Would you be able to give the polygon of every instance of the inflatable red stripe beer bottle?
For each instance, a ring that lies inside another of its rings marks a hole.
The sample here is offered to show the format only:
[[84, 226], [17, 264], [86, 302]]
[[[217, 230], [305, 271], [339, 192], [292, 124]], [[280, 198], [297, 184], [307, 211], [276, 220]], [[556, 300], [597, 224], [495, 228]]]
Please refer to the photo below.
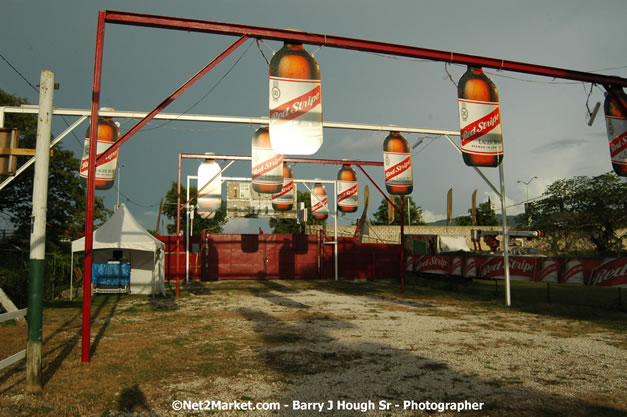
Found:
[[198, 215], [203, 219], [211, 219], [215, 217], [216, 212], [212, 212], [198, 211]]
[[[97, 157], [104, 152], [115, 142], [119, 139], [120, 135], [118, 126], [111, 117], [104, 117], [102, 116], [98, 118], [98, 125], [96, 142], [97, 150]], [[118, 150], [117, 150], [105, 160], [97, 164], [95, 172], [95, 188], [99, 190], [109, 190], [113, 185], [117, 166]], [[90, 132], [91, 126], [88, 126], [85, 136], [84, 149], [80, 169], [80, 177], [86, 181], [88, 175], [90, 136]], [[109, 108], [102, 108], [101, 111], [112, 111], [115, 109]]]
[[289, 211], [293, 209], [295, 190], [293, 169], [285, 161], [283, 164], [283, 185], [280, 192], [272, 195], [272, 206], [274, 211]]
[[352, 213], [357, 211], [358, 207], [358, 182], [356, 173], [350, 164], [343, 164], [337, 175], [337, 181], [338, 193], [337, 200], [338, 210], [345, 213]]
[[317, 220], [324, 220], [328, 218], [328, 194], [326, 188], [320, 183], [315, 183], [311, 195], [311, 207], [312, 217]]
[[503, 147], [499, 101], [497, 89], [493, 82], [484, 74], [482, 68], [469, 66], [466, 72], [458, 82], [458, 100], [463, 161], [469, 166], [497, 167], [503, 159]]
[[406, 139], [398, 132], [390, 132], [383, 144], [384, 162], [385, 182], [387, 191], [391, 194], [396, 195], [406, 195], [411, 193], [413, 189], [413, 175], [412, 173], [410, 147]]
[[252, 181], [253, 189], [259, 193], [270, 193], [272, 194], [280, 192], [283, 186], [283, 156], [274, 151], [271, 144], [268, 129], [267, 127], [261, 127], [254, 133], [252, 141]]
[[220, 167], [216, 161], [212, 159], [213, 153], [204, 153], [207, 157], [199, 166], [197, 173], [197, 179], [198, 185], [197, 210], [200, 216], [204, 218], [212, 218], [221, 206], [221, 180]]
[[269, 129], [272, 146], [276, 152], [283, 154], [313, 154], [321, 147], [323, 140], [320, 72], [318, 64], [315, 60], [304, 48], [302, 44], [294, 43], [285, 43], [281, 49], [274, 55], [270, 63], [269, 74], [269, 97], [270, 119]]
[[[612, 166], [616, 174], [623, 177], [627, 176], [627, 114], [622, 113], [620, 109], [610, 96], [606, 95], [604, 107]], [[614, 94], [621, 102], [623, 107], [627, 107], [627, 96], [621, 88], [611, 87]]]

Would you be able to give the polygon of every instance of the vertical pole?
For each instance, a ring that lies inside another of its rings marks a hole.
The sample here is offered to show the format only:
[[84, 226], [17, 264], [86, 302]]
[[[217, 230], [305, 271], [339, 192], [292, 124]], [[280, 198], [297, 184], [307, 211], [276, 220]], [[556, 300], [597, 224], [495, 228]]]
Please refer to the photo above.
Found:
[[[190, 225], [190, 206], [187, 206], [186, 209], [186, 272], [185, 281], [187, 285], [189, 282], [189, 247]], [[187, 188], [186, 189], [186, 201], [189, 201], [189, 196], [190, 192], [189, 191], [190, 177], [188, 174], [186, 181]]]
[[334, 187], [334, 205], [335, 209], [334, 222], [334, 238], [335, 242], [334, 245], [334, 266], [335, 280], [338, 281], [338, 226], [337, 222], [338, 220], [337, 197], [337, 180], [333, 183]]
[[509, 258], [509, 240], [506, 215], [505, 191], [504, 168], [503, 159], [499, 165], [500, 192], [501, 196], [502, 224], [503, 243], [504, 255], [505, 290], [505, 298], [506, 306], [511, 306], [511, 298]]
[[404, 293], [405, 289], [405, 267], [404, 244], [404, 196], [401, 196], [400, 201], [400, 248], [401, 252], [400, 253], [400, 259], [401, 269], [400, 273], [401, 279], [401, 293]]
[[28, 332], [26, 354], [26, 390], [31, 391], [40, 391], [42, 387], [42, 365], [41, 361], [42, 347], [43, 294], [45, 270], [45, 255], [46, 221], [49, 167], [49, 149], [51, 133], [54, 86], [54, 72], [47, 70], [41, 71], [40, 85], [39, 112], [36, 141], [36, 156], [32, 203], [29, 276], [28, 311]]
[[[321, 278], [322, 276], [322, 256], [323, 252], [322, 229], [320, 229], [320, 230], [316, 232], [317, 236], [318, 248], [317, 246], [318, 258], [317, 256], [318, 277]], [[312, 226], [315, 225], [315, 219], [314, 217]]]
[[[194, 212], [195, 208], [193, 205], [190, 214], [190, 224], [189, 235], [190, 237], [193, 236], [193, 228]], [[195, 265], [196, 274], [198, 274], [198, 260], [200, 256], [200, 253], [197, 253], [196, 261], [194, 267]]]
[[95, 185], [95, 165], [97, 153], [97, 149], [96, 142], [98, 134], [98, 116], [103, 50], [104, 35], [105, 23], [104, 18], [106, 13], [101, 11], [98, 16], [97, 39], [95, 54], [94, 77], [92, 91], [92, 98], [90, 128], [90, 141], [88, 165], [85, 231], [85, 240], [83, 282], [82, 338], [81, 351], [81, 362], [85, 363], [90, 361], [90, 321], [91, 299], [91, 277], [93, 258], [93, 220]]
[[116, 211], [119, 209], [120, 203], [119, 204], [120, 198], [121, 178], [121, 166], [118, 166], [117, 168], [118, 172], [117, 179], [117, 196], [116, 207]]
[[180, 215], [181, 206], [180, 202], [181, 186], [181, 169], [182, 157], [179, 152], [178, 161], [178, 171], [177, 194], [177, 199], [176, 236], [176, 248], [175, 252], [176, 256], [176, 297], [180, 296], [179, 295], [180, 287], [179, 279], [180, 263], [179, 249], [180, 250]]

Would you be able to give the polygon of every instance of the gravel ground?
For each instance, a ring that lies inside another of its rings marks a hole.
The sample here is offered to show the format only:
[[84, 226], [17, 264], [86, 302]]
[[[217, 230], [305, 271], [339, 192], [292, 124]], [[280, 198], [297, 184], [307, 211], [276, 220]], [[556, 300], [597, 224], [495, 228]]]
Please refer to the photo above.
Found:
[[[281, 403], [281, 415], [428, 415], [425, 403], [481, 403], [481, 411], [470, 412], [444, 411], [443, 415], [627, 415], [626, 335], [595, 327], [595, 334], [580, 322], [519, 312], [436, 303], [432, 301], [372, 295], [345, 295], [312, 289], [295, 289], [289, 281], [270, 285], [270, 291], [259, 295], [240, 294], [224, 297], [222, 311], [235, 313], [223, 324], [236, 334], [253, 332], [268, 337], [283, 337], [287, 343], [254, 347], [247, 354], [261, 357], [281, 378], [272, 382], [243, 378], [237, 380], [214, 381], [211, 397], [225, 401], [248, 397]], [[294, 410], [294, 402], [311, 404], [324, 403], [322, 410]], [[185, 304], [191, 310], [210, 301], [209, 296], [197, 296]], [[309, 313], [310, 319], [290, 321], [290, 314]], [[414, 401], [414, 409], [405, 409], [406, 401]], [[387, 410], [380, 410], [381, 402], [389, 403]]]

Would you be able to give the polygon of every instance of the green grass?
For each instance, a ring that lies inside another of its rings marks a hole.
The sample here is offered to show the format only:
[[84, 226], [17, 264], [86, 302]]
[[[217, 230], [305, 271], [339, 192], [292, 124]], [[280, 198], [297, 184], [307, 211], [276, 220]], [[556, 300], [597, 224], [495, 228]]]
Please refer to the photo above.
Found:
[[589, 321], [597, 323], [610, 330], [617, 331], [627, 331], [627, 309], [624, 300], [622, 306], [618, 306], [618, 289], [588, 286], [578, 286], [562, 284], [553, 284], [550, 288], [550, 303], [547, 297], [547, 290], [546, 283], [511, 281], [511, 308], [505, 307], [505, 289], [504, 282], [497, 282], [481, 280], [476, 280], [469, 284], [445, 277], [431, 278], [416, 275], [409, 278], [410, 283], [406, 294], [419, 294], [424, 297], [444, 297], [454, 300], [471, 302], [478, 307], [488, 310], [499, 311], [512, 310], [541, 315], [552, 316], [580, 321]]

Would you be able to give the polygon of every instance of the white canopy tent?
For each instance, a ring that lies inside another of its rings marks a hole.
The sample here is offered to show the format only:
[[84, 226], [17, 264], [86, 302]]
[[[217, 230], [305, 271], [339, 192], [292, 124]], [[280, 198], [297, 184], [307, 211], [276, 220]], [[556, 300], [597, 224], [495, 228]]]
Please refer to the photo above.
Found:
[[[129, 262], [131, 266], [130, 289], [131, 294], [154, 294], [160, 292], [165, 295], [164, 279], [165, 275], [165, 244], [154, 237], [143, 228], [123, 203], [110, 219], [94, 231], [93, 246], [94, 253], [93, 258], [93, 263], [105, 263], [113, 259], [123, 259]], [[72, 263], [74, 252], [84, 252], [85, 241], [84, 237], [72, 242]]]

